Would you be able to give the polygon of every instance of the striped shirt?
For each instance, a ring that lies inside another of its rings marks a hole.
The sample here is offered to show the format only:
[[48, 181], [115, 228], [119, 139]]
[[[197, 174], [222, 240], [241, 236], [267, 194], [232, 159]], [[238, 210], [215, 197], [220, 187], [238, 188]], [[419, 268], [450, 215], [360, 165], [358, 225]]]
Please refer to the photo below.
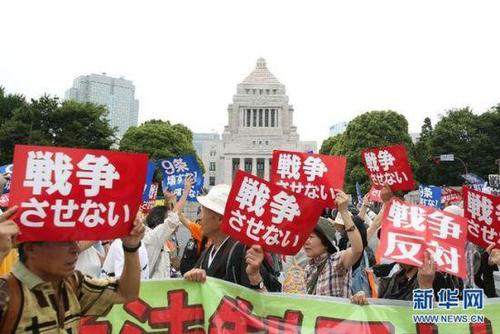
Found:
[[[22, 311], [15, 334], [39, 333], [44, 334], [77, 334], [79, 330], [81, 317], [89, 315], [105, 315], [111, 308], [115, 301], [118, 282], [111, 279], [96, 279], [89, 276], [85, 276], [79, 272], [75, 272], [75, 277], [66, 278], [61, 282], [60, 295], [58, 301], [52, 284], [43, 280], [26, 268], [23, 263], [19, 262], [13, 268], [12, 273], [21, 285], [22, 291], [21, 295]], [[8, 299], [2, 298], [3, 302], [0, 303], [0, 319], [4, 316], [8, 305]], [[0, 293], [9, 293], [5, 280], [0, 280]], [[76, 285], [69, 282], [76, 279]]]
[[339, 297], [347, 298], [351, 297], [351, 292], [352, 278], [351, 267], [347, 271], [340, 262], [342, 251], [331, 254], [326, 253], [310, 260], [305, 269], [306, 280], [306, 284], [313, 278], [321, 264], [326, 260], [324, 267], [319, 275], [315, 289], [312, 294], [317, 295]]

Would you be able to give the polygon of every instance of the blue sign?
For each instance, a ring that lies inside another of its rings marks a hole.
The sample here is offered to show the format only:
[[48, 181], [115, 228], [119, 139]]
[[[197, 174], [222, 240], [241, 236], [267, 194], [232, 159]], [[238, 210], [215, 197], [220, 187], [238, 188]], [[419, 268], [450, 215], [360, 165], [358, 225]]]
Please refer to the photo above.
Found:
[[360, 203], [361, 204], [363, 200], [363, 195], [361, 189], [361, 187], [357, 181], [356, 184], [356, 194], [357, 192], [358, 203]]
[[[0, 166], [0, 174], [5, 174], [11, 177], [12, 175], [13, 168], [13, 164], [9, 164], [9, 165]], [[9, 179], [4, 188], [3, 193], [8, 193], [10, 192], [10, 188], [11, 180]], [[1, 195], [1, 191], [0, 193]]]
[[468, 183], [473, 184], [482, 184], [486, 183], [486, 181], [477, 175], [473, 173], [469, 173], [461, 175]]
[[420, 204], [426, 206], [434, 207], [437, 208], [441, 208], [442, 204], [441, 201], [442, 191], [441, 187], [424, 185], [425, 184], [421, 184], [419, 187]]
[[150, 160], [148, 163], [146, 181], [145, 183], [143, 197], [143, 202], [145, 202], [149, 200], [149, 195], [152, 183], [155, 170], [156, 167], [155, 162]]
[[204, 182], [203, 175], [195, 156], [190, 155], [183, 156], [160, 160], [159, 165], [163, 177], [162, 184], [163, 188], [174, 193], [178, 199], [182, 196], [182, 192], [184, 187], [184, 181], [187, 176], [193, 177], [194, 183], [190, 193], [187, 197], [188, 201], [197, 202], [196, 197], [201, 194]]

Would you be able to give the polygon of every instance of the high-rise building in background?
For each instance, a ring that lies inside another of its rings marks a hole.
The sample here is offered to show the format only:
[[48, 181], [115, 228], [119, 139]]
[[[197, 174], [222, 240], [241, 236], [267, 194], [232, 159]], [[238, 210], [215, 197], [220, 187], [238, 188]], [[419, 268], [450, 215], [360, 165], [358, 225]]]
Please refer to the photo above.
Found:
[[66, 91], [65, 96], [65, 100], [74, 100], [82, 102], [90, 102], [106, 106], [109, 113], [110, 126], [118, 128], [117, 137], [121, 139], [129, 127], [138, 125], [138, 116], [139, 102], [135, 97], [135, 87], [131, 81], [127, 80], [122, 77], [118, 78], [108, 77], [106, 73], [98, 74], [83, 75], [76, 78], [73, 83], [73, 87]]
[[193, 143], [205, 166], [205, 186], [209, 187], [216, 184], [225, 183], [230, 184], [237, 170], [244, 170], [262, 178], [269, 179], [272, 151], [278, 149], [295, 151], [310, 152], [316, 151], [318, 145], [313, 141], [300, 141], [297, 128], [293, 123], [293, 106], [289, 104], [289, 100], [285, 88], [267, 68], [265, 60], [261, 58], [257, 61], [256, 67], [237, 87], [237, 91], [228, 107], [228, 122], [220, 140], [217, 134], [194, 134]]

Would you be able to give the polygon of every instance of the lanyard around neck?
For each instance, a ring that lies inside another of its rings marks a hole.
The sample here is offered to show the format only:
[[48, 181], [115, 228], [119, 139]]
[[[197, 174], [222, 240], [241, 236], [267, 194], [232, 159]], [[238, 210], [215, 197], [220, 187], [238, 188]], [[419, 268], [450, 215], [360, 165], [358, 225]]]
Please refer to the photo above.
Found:
[[[224, 239], [224, 241], [219, 245], [220, 246], [216, 248], [213, 246], [209, 254], [208, 263], [208, 267], [210, 267], [215, 257], [220, 249], [225, 243], [229, 238], [229, 236]], [[215, 253], [214, 251], [215, 249]]]

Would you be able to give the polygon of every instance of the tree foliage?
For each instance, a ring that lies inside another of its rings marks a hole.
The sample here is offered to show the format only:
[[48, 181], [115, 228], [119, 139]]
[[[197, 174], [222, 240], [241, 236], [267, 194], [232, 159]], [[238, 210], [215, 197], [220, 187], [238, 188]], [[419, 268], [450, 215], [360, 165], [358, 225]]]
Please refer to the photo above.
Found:
[[346, 183], [345, 188], [347, 192], [354, 192], [356, 182], [359, 182], [365, 192], [369, 189], [370, 183], [363, 166], [361, 158], [361, 150], [372, 147], [388, 146], [395, 144], [404, 144], [408, 150], [411, 164], [415, 166], [416, 162], [412, 155], [413, 149], [413, 145], [410, 137], [408, 133], [408, 122], [404, 116], [394, 111], [371, 111], [363, 114], [353, 119], [348, 125], [346, 130], [335, 142], [332, 146], [331, 154], [340, 155], [345, 155], [347, 158], [347, 164]]
[[[149, 120], [137, 127], [132, 127], [127, 130], [120, 143], [120, 150], [148, 154], [150, 159], [155, 160], [189, 154], [196, 155], [195, 149], [192, 143], [192, 132], [185, 126], [181, 124], [176, 124], [172, 125], [169, 121], [155, 120]], [[205, 170], [199, 157], [198, 162], [203, 170]]]
[[70, 101], [60, 103], [58, 98], [45, 95], [37, 99], [32, 99], [28, 104], [21, 95], [6, 95], [0, 88], [0, 111], [2, 115], [0, 126], [0, 164], [6, 164], [12, 161], [15, 144], [43, 145], [100, 149], [109, 149], [114, 142], [116, 129], [110, 127], [106, 108], [95, 104]]
[[[470, 108], [451, 109], [440, 120], [436, 125], [433, 132], [431, 142], [433, 155], [449, 154], [453, 154], [464, 162], [469, 172], [473, 172], [485, 178], [491, 173], [496, 172], [495, 160], [500, 157], [499, 133], [500, 125], [500, 106], [495, 106], [487, 112], [480, 115], [474, 114]], [[465, 168], [457, 158], [454, 162], [442, 162], [435, 167], [436, 173], [436, 184], [458, 185], [463, 183], [463, 179], [459, 176], [465, 172]]]
[[418, 163], [418, 167], [415, 172], [415, 176], [418, 181], [425, 184], [435, 184], [437, 180], [436, 179], [436, 168], [434, 160], [432, 144], [433, 136], [433, 129], [432, 124], [430, 118], [426, 117], [423, 124], [421, 128], [420, 138], [415, 146], [415, 157]]

